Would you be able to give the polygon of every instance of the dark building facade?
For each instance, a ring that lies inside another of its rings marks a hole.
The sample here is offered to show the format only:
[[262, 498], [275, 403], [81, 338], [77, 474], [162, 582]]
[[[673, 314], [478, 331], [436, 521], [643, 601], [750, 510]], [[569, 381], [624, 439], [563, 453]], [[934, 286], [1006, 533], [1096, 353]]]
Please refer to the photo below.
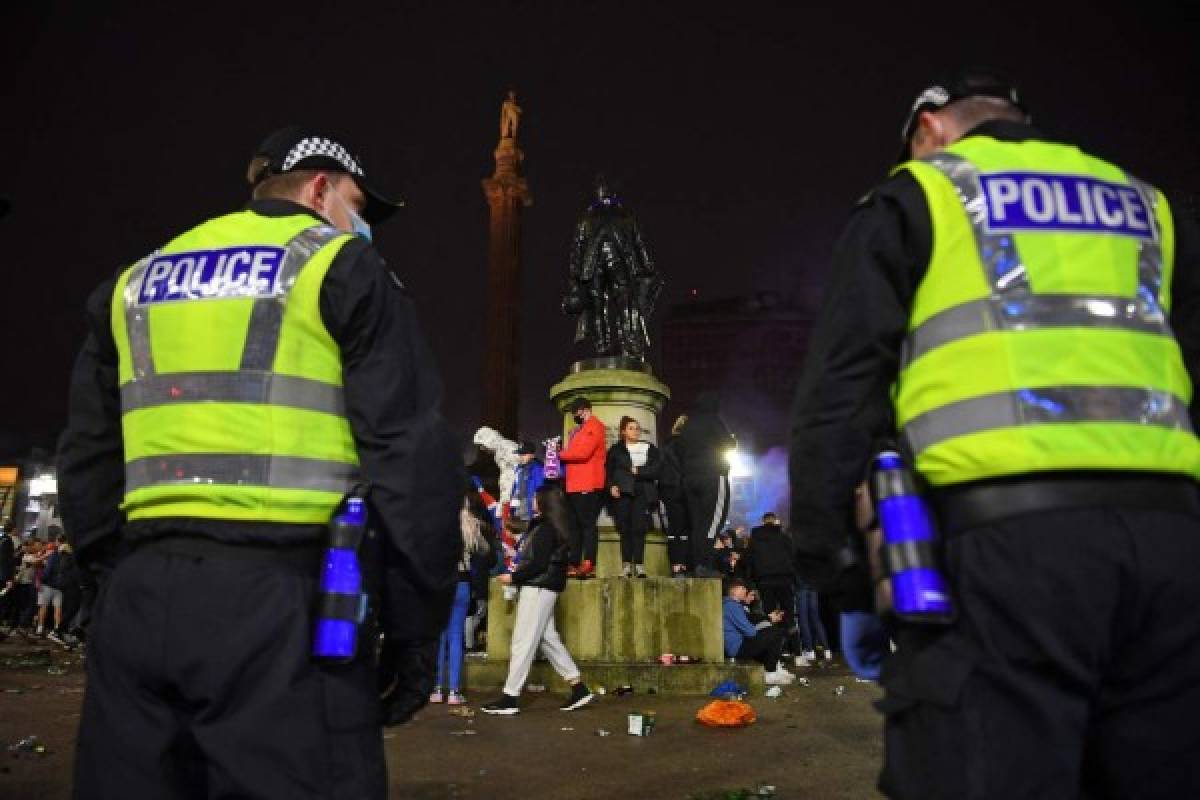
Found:
[[813, 325], [813, 311], [795, 299], [785, 299], [774, 293], [764, 292], [752, 295], [683, 303], [671, 308], [661, 326], [660, 375], [673, 394], [662, 421], [664, 431], [680, 413], [687, 413], [697, 394], [708, 389], [720, 393], [723, 414], [748, 450], [763, 450], [785, 444], [788, 414]]

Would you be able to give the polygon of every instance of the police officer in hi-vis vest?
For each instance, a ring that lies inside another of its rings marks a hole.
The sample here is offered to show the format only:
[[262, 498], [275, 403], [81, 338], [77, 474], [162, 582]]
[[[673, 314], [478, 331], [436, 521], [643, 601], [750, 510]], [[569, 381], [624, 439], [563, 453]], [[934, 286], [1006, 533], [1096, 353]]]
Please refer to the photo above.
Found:
[[[843, 607], [842, 639], [847, 660], [862, 673], [881, 672], [886, 754], [879, 787], [896, 799], [1200, 797], [1200, 509], [1196, 482], [1200, 469], [1192, 389], [1200, 356], [1200, 244], [1194, 222], [1176, 213], [1164, 194], [1130, 172], [1033, 128], [1015, 88], [991, 75], [969, 73], [921, 92], [904, 129], [904, 156], [890, 178], [861, 201], [835, 251], [834, 268], [796, 398], [791, 433], [792, 512], [802, 575], [836, 597]], [[918, 477], [941, 533], [941, 564], [958, 613], [949, 624], [912, 624], [876, 616], [862, 537], [852, 532], [852, 500], [874, 452], [895, 441]]]
[[362, 164], [344, 143], [308, 129], [287, 128], [267, 138], [249, 166], [254, 198], [243, 211], [219, 216], [182, 233], [99, 288], [88, 301], [88, 335], [71, 378], [69, 421], [59, 449], [60, 508], [80, 563], [102, 577], [89, 637], [88, 680], [76, 756], [75, 793], [79, 798], [188, 797], [384, 798], [387, 793], [373, 631], [364, 623], [353, 662], [322, 664], [311, 656], [318, 581], [328, 521], [353, 485], [368, 483], [372, 535], [363, 549], [364, 571], [383, 575], [385, 629], [393, 651], [412, 650], [398, 694], [428, 697], [432, 648], [449, 612], [461, 542], [457, 521], [463, 486], [459, 449], [439, 416], [441, 385], [405, 288], [371, 245], [371, 225], [383, 222], [399, 207], [368, 184]]

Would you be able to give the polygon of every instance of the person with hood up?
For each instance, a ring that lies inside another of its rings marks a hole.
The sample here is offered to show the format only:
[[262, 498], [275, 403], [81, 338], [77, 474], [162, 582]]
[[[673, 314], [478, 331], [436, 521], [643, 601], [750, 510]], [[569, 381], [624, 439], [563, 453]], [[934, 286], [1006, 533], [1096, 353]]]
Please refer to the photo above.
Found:
[[715, 392], [702, 392], [696, 398], [693, 411], [678, 438], [676, 448], [683, 474], [683, 487], [690, 520], [691, 567], [697, 577], [720, 577], [710, 564], [714, 538], [723, 527], [729, 510], [728, 453], [736, 448], [737, 441], [719, 414], [719, 401]]

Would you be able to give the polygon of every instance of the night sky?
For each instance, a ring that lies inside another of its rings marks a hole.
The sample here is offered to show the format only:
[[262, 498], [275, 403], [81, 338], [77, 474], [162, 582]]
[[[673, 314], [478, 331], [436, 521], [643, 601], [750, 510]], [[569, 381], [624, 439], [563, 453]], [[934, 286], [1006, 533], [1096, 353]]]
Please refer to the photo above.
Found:
[[524, 435], [550, 434], [556, 421], [544, 394], [581, 352], [571, 347], [572, 323], [559, 314], [570, 235], [597, 172], [604, 172], [640, 219], [668, 285], [663, 305], [681, 301], [694, 288], [703, 300], [759, 289], [812, 295], [825, 281], [831, 249], [855, 199], [884, 176], [898, 149], [898, 130], [913, 96], [935, 76], [965, 64], [991, 64], [1017, 80], [1045, 133], [1076, 142], [1175, 194], [1200, 191], [1200, 106], [1195, 26], [1183, 22], [1185, 4], [974, 4], [891, 3], [881, 14], [861, 2], [818, 12], [793, 3], [395, 3], [387, 10], [342, 4], [91, 4], [30, 3], [4, 21], [0, 191], [15, 207], [0, 224], [4, 277], [0, 457], [51, 444], [64, 421], [68, 369], [83, 336], [83, 301], [97, 283], [195, 223], [239, 207], [248, 195], [243, 172], [257, 142], [277, 126], [300, 121], [341, 131], [363, 158], [369, 177], [406, 195], [410, 208], [376, 232], [377, 244], [416, 298], [446, 383], [445, 413], [465, 439], [478, 425], [488, 210], [478, 182], [491, 172], [502, 94], [513, 86], [524, 110], [520, 138], [535, 203], [525, 220], [522, 325], [522, 426]]

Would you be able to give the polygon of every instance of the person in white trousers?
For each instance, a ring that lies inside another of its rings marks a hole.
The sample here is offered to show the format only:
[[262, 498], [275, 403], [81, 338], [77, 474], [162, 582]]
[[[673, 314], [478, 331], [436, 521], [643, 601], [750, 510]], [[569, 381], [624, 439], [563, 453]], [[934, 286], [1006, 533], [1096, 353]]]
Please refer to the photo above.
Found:
[[590, 703], [594, 696], [582, 681], [580, 672], [558, 633], [554, 622], [554, 611], [558, 596], [565, 588], [568, 556], [568, 533], [572, 518], [562, 490], [556, 486], [542, 486], [534, 496], [534, 519], [523, 544], [518, 568], [511, 573], [499, 575], [497, 580], [520, 588], [515, 622], [511, 641], [509, 669], [503, 692], [499, 698], [482, 706], [481, 710], [488, 714], [511, 715], [519, 713], [519, 699], [539, 647], [557, 673], [571, 686], [571, 692], [559, 709], [571, 712]]

